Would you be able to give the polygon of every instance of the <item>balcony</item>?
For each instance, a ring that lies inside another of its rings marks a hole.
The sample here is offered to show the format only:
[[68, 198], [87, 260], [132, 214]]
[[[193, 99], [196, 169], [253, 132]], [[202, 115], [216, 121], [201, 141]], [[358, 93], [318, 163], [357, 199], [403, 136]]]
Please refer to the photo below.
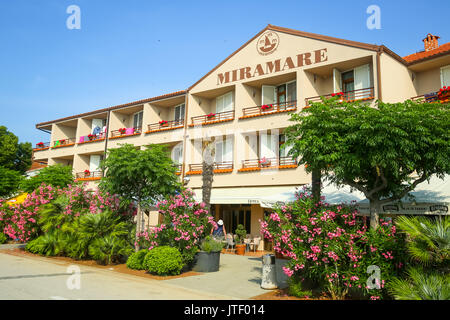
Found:
[[100, 180], [102, 177], [103, 176], [102, 171], [95, 171], [91, 172], [88, 170], [86, 170], [83, 172], [76, 173], [75, 181], [89, 181]]
[[[221, 173], [228, 173], [232, 172], [234, 167], [232, 161], [222, 161], [224, 162], [220, 162], [214, 163], [214, 171], [212, 171], [216, 174]], [[186, 175], [195, 175], [202, 174], [202, 172], [203, 164], [201, 163], [199, 164], [189, 164], [189, 169], [187, 173], [186, 171]]]
[[57, 140], [53, 142], [53, 146], [51, 148], [53, 149], [58, 148], [67, 147], [75, 145], [75, 138], [66, 138], [68, 139], [63, 139]]
[[263, 157], [263, 158], [248, 160], [242, 160], [242, 167], [237, 171], [240, 172], [258, 171], [266, 169], [294, 169], [298, 166], [295, 159], [292, 159], [292, 157], [288, 157], [268, 158]]
[[79, 142], [76, 144], [81, 144], [88, 143], [104, 141], [106, 136], [106, 134], [105, 133], [102, 133], [94, 135], [83, 136], [79, 138]]
[[207, 115], [198, 116], [194, 117], [191, 117], [192, 123], [188, 126], [191, 127], [199, 125], [207, 125], [217, 123], [225, 122], [229, 121], [233, 121], [235, 116], [235, 112], [236, 111], [232, 110], [231, 111], [227, 111], [218, 113], [211, 113]]
[[297, 108], [297, 101], [291, 101], [289, 102], [279, 103], [245, 108], [243, 110], [243, 116], [238, 119], [243, 119], [263, 116], [275, 114], [295, 111]]
[[[341, 97], [341, 101], [351, 102], [358, 101], [363, 101], [370, 100], [374, 99], [374, 87], [369, 87], [371, 88], [360, 89], [344, 92], [343, 91], [343, 96]], [[328, 99], [333, 97], [334, 93], [324, 95], [307, 98], [305, 100], [305, 105], [308, 106], [313, 102], [322, 102], [321, 97]]]
[[178, 120], [166, 121], [163, 120], [158, 123], [150, 124], [148, 126], [148, 131], [145, 132], [146, 134], [163, 131], [170, 130], [172, 130], [185, 127], [184, 126], [184, 119], [183, 119]]
[[35, 145], [37, 146], [34, 148], [33, 149], [34, 152], [39, 151], [46, 150], [50, 148], [50, 142], [46, 142], [46, 143], [41, 142]]
[[127, 137], [131, 136], [140, 135], [142, 132], [142, 127], [133, 127], [131, 128], [123, 128], [116, 130], [112, 130], [110, 139], [115, 139]]

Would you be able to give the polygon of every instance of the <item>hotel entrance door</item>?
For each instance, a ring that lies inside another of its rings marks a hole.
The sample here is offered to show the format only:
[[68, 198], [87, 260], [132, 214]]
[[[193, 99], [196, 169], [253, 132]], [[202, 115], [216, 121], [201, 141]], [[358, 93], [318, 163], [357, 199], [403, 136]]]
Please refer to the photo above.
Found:
[[234, 235], [238, 224], [242, 224], [247, 231], [247, 234], [250, 234], [251, 228], [250, 230], [251, 222], [251, 205], [242, 205], [236, 204], [234, 205], [222, 205], [222, 215], [224, 223], [227, 233], [233, 233]]

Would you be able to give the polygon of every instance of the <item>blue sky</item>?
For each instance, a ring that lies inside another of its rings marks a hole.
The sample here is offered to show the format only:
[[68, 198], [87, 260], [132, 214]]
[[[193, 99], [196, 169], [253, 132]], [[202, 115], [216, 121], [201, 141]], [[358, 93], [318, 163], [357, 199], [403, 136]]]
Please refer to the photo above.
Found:
[[[268, 24], [368, 43], [383, 44], [402, 56], [424, 49], [422, 40], [428, 32], [441, 36], [440, 43], [450, 42], [450, 32], [448, 16], [450, 5], [449, 1], [345, 1], [255, 1], [251, 0], [203, 1], [172, 1], [130, 0], [126, 1], [80, 0], [0, 0], [0, 125], [5, 125], [23, 141], [35, 143], [49, 140], [50, 136], [34, 128], [37, 123], [185, 89], [196, 81]], [[81, 8], [81, 30], [70, 30], [66, 28], [67, 6], [75, 4]], [[378, 5], [381, 10], [381, 30], [368, 30], [366, 8], [371, 5]]]

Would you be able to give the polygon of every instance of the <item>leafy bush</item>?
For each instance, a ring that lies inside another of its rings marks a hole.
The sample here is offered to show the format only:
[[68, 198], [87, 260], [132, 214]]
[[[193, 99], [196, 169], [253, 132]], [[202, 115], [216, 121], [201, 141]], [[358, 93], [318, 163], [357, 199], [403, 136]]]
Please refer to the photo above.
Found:
[[205, 203], [197, 203], [193, 198], [193, 193], [187, 189], [180, 194], [169, 198], [158, 203], [159, 213], [163, 215], [163, 223], [152, 229], [139, 235], [138, 242], [141, 248], [146, 248], [151, 249], [157, 246], [169, 246], [178, 249], [182, 256], [185, 264], [192, 262], [196, 253], [199, 249], [202, 240], [216, 224], [213, 217], [208, 211], [204, 209]]
[[4, 197], [6, 198], [13, 195], [18, 192], [20, 184], [23, 179], [23, 178], [20, 172], [7, 168], [4, 167], [0, 165], [0, 197]]
[[209, 236], [207, 236], [202, 242], [201, 246], [200, 247], [201, 250], [209, 253], [212, 252], [220, 252], [223, 248], [225, 244], [223, 242], [215, 240]]
[[450, 300], [450, 275], [432, 271], [426, 271], [421, 268], [415, 267], [417, 268], [408, 268], [407, 274], [409, 278], [405, 279], [393, 279], [389, 284], [389, 289], [392, 295], [398, 300]]
[[173, 248], [168, 246], [159, 246], [161, 247], [156, 247], [150, 250], [144, 259], [144, 266], [147, 271], [159, 275], [179, 275], [184, 265], [183, 261], [182, 256], [177, 248]]
[[59, 164], [48, 166], [40, 170], [38, 174], [28, 179], [24, 179], [21, 183], [21, 187], [23, 191], [30, 193], [40, 187], [42, 183], [55, 187], [64, 188], [74, 183], [74, 180], [72, 172], [72, 167]]
[[3, 244], [7, 242], [7, 236], [1, 232], [1, 229], [0, 232], [0, 244]]
[[244, 240], [247, 234], [247, 232], [243, 225], [242, 224], [238, 224], [237, 226], [237, 230], [236, 228], [235, 233], [237, 237], [237, 241], [238, 243], [243, 244], [244, 242]]
[[143, 270], [145, 269], [144, 265], [144, 261], [145, 257], [149, 251], [148, 249], [143, 249], [139, 251], [132, 253], [128, 258], [126, 264], [128, 268], [138, 270]]
[[56, 233], [47, 233], [42, 236], [38, 237], [38, 238], [27, 243], [25, 249], [30, 252], [42, 255], [51, 256], [55, 256], [60, 254], [63, 250], [61, 243], [59, 239], [59, 235]]
[[[273, 240], [275, 252], [285, 256], [290, 259], [288, 263], [282, 270], [290, 277], [296, 275], [309, 280], [315, 282], [335, 299], [341, 299], [348, 295], [371, 297], [375, 299], [388, 295], [386, 282], [401, 275], [406, 259], [404, 255], [405, 249], [404, 236], [396, 234], [396, 227], [390, 223], [381, 219], [381, 226], [376, 230], [368, 230], [360, 217], [356, 217], [357, 211], [352, 207], [339, 205], [333, 206], [323, 203], [316, 204], [306, 190], [297, 195], [298, 200], [286, 206], [279, 207], [261, 223], [261, 229], [266, 239]], [[367, 271], [369, 266], [378, 266], [382, 271], [380, 281], [369, 287], [367, 282], [372, 280], [372, 273]]]
[[302, 298], [306, 296], [312, 296], [313, 294], [311, 290], [309, 290], [305, 289], [303, 283], [303, 279], [297, 276], [293, 276], [288, 279], [288, 291], [289, 295], [297, 297]]

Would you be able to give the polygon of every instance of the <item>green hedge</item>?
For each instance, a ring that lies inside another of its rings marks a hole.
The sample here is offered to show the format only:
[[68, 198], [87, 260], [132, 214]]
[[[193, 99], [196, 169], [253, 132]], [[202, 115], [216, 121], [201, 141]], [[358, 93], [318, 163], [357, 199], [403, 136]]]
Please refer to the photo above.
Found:
[[143, 249], [139, 251], [132, 254], [131, 254], [127, 260], [126, 264], [128, 268], [138, 270], [144, 270], [145, 268], [143, 263], [146, 256], [149, 252], [149, 250], [147, 249]]
[[144, 259], [144, 267], [148, 272], [153, 273], [159, 275], [179, 275], [184, 265], [183, 261], [182, 256], [178, 249], [172, 247], [166, 246], [162, 246], [160, 247], [156, 247], [149, 251]]
[[7, 242], [7, 236], [5, 234], [1, 233], [0, 234], [0, 244], [3, 244]]

